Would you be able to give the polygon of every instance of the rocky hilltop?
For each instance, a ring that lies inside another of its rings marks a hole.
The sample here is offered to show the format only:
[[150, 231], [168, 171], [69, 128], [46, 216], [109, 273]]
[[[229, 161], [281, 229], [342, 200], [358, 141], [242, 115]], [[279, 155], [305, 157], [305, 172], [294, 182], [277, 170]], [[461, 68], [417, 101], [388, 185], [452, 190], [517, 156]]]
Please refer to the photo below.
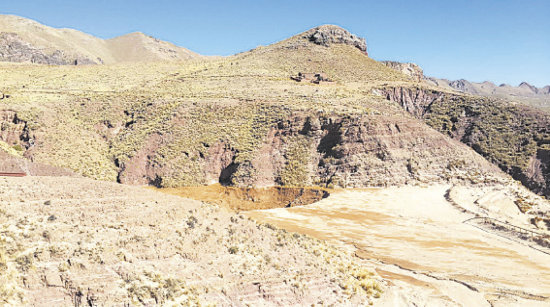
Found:
[[[367, 57], [365, 41], [336, 26], [328, 25], [315, 28], [278, 43], [222, 59], [206, 59], [176, 66], [157, 64], [132, 65], [115, 70], [98, 67], [54, 70], [40, 66], [4, 66], [5, 86], [4, 113], [18, 120], [5, 120], [10, 137], [4, 136], [2, 142], [18, 148], [23, 156], [37, 162], [70, 169], [77, 173], [94, 178], [132, 184], [148, 184], [165, 187], [218, 183], [240, 186], [292, 186], [359, 187], [456, 180], [483, 181], [501, 175], [490, 161], [536, 192], [549, 195], [546, 155], [547, 116], [534, 110], [473, 96], [462, 96], [439, 87], [434, 92], [428, 82], [416, 89], [422, 70], [414, 64], [380, 63]], [[290, 77], [298, 74], [322, 74], [327, 81], [316, 84], [297, 82]], [[137, 32], [115, 43], [125, 45], [124, 41], [142, 41], [147, 38]], [[65, 139], [56, 131], [73, 131], [75, 138]], [[31, 84], [26, 77], [29, 73], [38, 77]], [[56, 121], [59, 114], [66, 120]], [[127, 57], [140, 57], [138, 52]]]
[[[539, 194], [550, 195], [547, 152], [548, 115], [528, 108], [476, 96], [467, 96], [425, 83], [417, 88], [421, 70], [414, 64], [378, 63], [367, 56], [364, 41], [335, 26], [321, 26], [275, 44], [222, 59], [206, 59], [175, 66], [160, 63], [135, 65], [117, 68], [84, 67], [77, 71], [68, 68], [54, 70], [41, 66], [4, 66], [5, 86], [4, 113], [18, 120], [4, 120], [11, 137], [4, 136], [1, 141], [18, 148], [23, 156], [36, 162], [69, 169], [85, 176], [131, 184], [171, 187], [217, 183], [239, 186], [299, 186], [348, 187], [383, 186], [425, 182], [446, 182], [456, 180], [487, 181], [503, 175], [491, 162]], [[318, 73], [329, 81], [316, 84], [297, 82], [290, 77]], [[75, 137], [66, 139], [57, 131], [71, 131]], [[141, 40], [143, 36], [135, 33], [131, 40]], [[28, 74], [36, 76], [34, 82], [28, 83]], [[58, 115], [66, 120], [57, 121]]]
[[357, 36], [342, 28], [338, 26], [332, 25], [323, 25], [306, 32], [304, 36], [312, 42], [316, 44], [321, 45], [328, 47], [332, 44], [345, 44], [354, 46], [363, 52], [368, 56], [366, 41], [365, 39]]
[[57, 29], [43, 25], [31, 20], [11, 15], [0, 15], [0, 61], [15, 62], [25, 62], [54, 65], [71, 65], [104, 64], [141, 61], [173, 61], [199, 57], [199, 55], [181, 47], [154, 38], [141, 33], [133, 33], [107, 40], [100, 39], [79, 31], [68, 29]]

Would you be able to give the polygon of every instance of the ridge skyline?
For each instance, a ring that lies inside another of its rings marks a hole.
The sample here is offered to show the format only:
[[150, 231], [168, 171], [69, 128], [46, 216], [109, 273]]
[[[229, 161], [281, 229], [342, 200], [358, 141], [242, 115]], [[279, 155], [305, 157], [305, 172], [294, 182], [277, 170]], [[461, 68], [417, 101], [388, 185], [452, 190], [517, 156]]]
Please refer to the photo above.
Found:
[[[352, 33], [356, 33], [340, 25], [334, 24], [320, 24], [300, 32], [292, 34], [282, 39], [266, 44], [261, 44], [249, 49], [226, 55], [213, 55], [200, 53], [190, 49], [185, 46], [169, 40], [163, 40], [154, 35], [138, 30], [111, 37], [106, 38], [94, 35], [93, 33], [88, 33], [76, 28], [66, 27], [54, 27], [29, 18], [13, 14], [0, 14], [0, 18], [5, 17], [18, 19], [23, 22], [27, 22], [56, 30], [67, 31], [77, 31], [94, 38], [98, 38], [106, 42], [123, 38], [140, 37], [148, 38], [174, 45], [174, 46], [185, 49], [191, 53], [200, 56], [230, 56], [251, 50], [263, 46], [268, 46], [304, 33], [313, 29], [323, 26], [334, 26], [343, 29]], [[550, 81], [546, 84], [539, 84], [530, 80], [522, 80], [516, 83], [500, 82], [490, 79], [479, 80], [463, 78], [463, 77], [454, 79], [447, 76], [437, 76], [424, 73], [426, 77], [452, 81], [467, 81], [480, 84], [489, 82], [499, 87], [507, 86], [516, 87], [520, 87], [524, 84], [527, 84], [536, 88], [541, 89], [546, 88], [550, 86]], [[388, 60], [392, 61], [396, 61], [395, 59], [379, 58], [371, 57], [378, 61], [384, 61]], [[413, 61], [398, 61], [404, 63], [410, 63], [419, 64]], [[369, 38], [360, 36], [359, 37], [367, 40]], [[426, 71], [423, 66], [419, 65], [423, 69], [425, 73]], [[371, 45], [367, 44], [370, 50]]]
[[40, 0], [4, 4], [2, 12], [27, 17], [51, 26], [75, 28], [102, 38], [109, 38], [136, 31], [146, 33], [162, 40], [169, 41], [204, 55], [228, 55], [246, 51], [260, 45], [267, 45], [322, 24], [336, 24], [366, 39], [371, 48], [370, 53], [373, 59], [418, 63], [429, 76], [454, 80], [465, 79], [475, 82], [490, 80], [497, 84], [505, 83], [517, 85], [524, 80], [540, 88], [550, 83], [547, 72], [550, 68], [550, 59], [545, 51], [550, 48], [550, 40], [545, 34], [550, 26], [550, 22], [544, 15], [550, 8], [548, 1], [531, 1], [529, 7], [515, 1], [478, 1], [471, 3], [456, 4], [427, 1], [420, 3], [404, 3], [350, 2], [338, 5], [308, 1], [297, 3], [286, 1], [261, 5], [244, 1], [229, 3], [210, 1], [203, 3], [194, 3], [163, 1], [153, 4], [142, 3], [138, 5], [125, 1], [90, 3], [53, 0], [39, 10]]

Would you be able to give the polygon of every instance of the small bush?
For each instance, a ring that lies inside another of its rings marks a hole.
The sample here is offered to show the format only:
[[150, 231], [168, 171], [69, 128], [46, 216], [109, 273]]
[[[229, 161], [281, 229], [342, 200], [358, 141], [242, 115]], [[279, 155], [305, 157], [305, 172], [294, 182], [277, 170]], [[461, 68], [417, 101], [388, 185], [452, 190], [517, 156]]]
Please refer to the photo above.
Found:
[[194, 228], [197, 223], [198, 223], [198, 219], [196, 217], [192, 216], [190, 216], [187, 221], [188, 222], [186, 222], [189, 228]]

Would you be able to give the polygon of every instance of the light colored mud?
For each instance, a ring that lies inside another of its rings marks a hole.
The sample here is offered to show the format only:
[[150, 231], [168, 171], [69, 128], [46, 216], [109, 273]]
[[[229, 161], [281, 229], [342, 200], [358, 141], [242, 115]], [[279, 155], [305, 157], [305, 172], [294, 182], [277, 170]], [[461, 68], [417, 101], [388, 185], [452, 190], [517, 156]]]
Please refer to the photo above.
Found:
[[[391, 285], [381, 302], [388, 305], [426, 304], [476, 306], [489, 305], [497, 306], [514, 305], [527, 306], [550, 305], [550, 256], [519, 242], [512, 241], [462, 222], [474, 215], [459, 210], [444, 198], [449, 186], [428, 187], [405, 187], [355, 191], [351, 190], [334, 193], [329, 197], [309, 206], [290, 208], [251, 211], [246, 213], [250, 217], [288, 230], [307, 234], [322, 239], [338, 241], [355, 247], [357, 256], [371, 261], [380, 275], [389, 281]], [[513, 209], [506, 207], [508, 214]]]

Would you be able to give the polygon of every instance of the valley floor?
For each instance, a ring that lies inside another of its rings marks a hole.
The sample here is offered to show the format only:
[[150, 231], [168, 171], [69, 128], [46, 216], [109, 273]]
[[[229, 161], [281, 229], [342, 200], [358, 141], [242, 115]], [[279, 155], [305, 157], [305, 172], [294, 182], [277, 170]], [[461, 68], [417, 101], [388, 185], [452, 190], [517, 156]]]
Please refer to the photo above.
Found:
[[[277, 306], [360, 306], [372, 304], [379, 306], [547, 306], [550, 302], [550, 257], [542, 246], [538, 250], [511, 235], [489, 229], [469, 219], [478, 214], [501, 217], [523, 227], [533, 227], [499, 188], [437, 185], [426, 187], [412, 186], [330, 191], [330, 196], [307, 206], [236, 212], [227, 208], [228, 204], [205, 203], [138, 187], [71, 177], [0, 178], [0, 305], [66, 306], [159, 305]], [[263, 200], [260, 189], [242, 195], [214, 186], [198, 196], [227, 195]], [[274, 189], [266, 189], [271, 200], [302, 190], [283, 190], [277, 198]]]
[[391, 285], [377, 304], [388, 306], [455, 306], [549, 306], [550, 299], [550, 255], [495, 232], [489, 231], [473, 223], [463, 222], [475, 216], [450, 203], [445, 197], [450, 186], [408, 187], [359, 190], [343, 190], [310, 206], [251, 211], [245, 214], [259, 221], [270, 223], [287, 230], [310, 235], [317, 238], [355, 247], [357, 256], [368, 260], [379, 275], [388, 280]]

